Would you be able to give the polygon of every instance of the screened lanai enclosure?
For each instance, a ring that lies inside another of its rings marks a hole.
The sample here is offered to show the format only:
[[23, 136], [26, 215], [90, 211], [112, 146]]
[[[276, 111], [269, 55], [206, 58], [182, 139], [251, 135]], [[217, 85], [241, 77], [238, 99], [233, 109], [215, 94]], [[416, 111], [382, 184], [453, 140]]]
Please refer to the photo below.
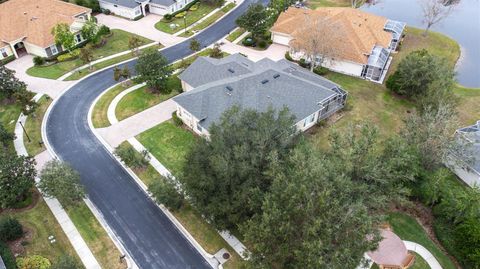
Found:
[[392, 39], [389, 48], [391, 51], [395, 51], [397, 48], [402, 38], [404, 29], [405, 29], [406, 24], [403, 22], [396, 21], [392, 20], [387, 20], [387, 21], [384, 27], [384, 30], [392, 33]]
[[387, 68], [387, 64], [389, 60], [390, 50], [386, 49], [379, 46], [375, 46], [372, 51], [368, 59], [367, 65], [364, 65], [361, 76], [365, 78], [373, 81], [377, 81], [381, 82], [383, 79], [384, 72]]

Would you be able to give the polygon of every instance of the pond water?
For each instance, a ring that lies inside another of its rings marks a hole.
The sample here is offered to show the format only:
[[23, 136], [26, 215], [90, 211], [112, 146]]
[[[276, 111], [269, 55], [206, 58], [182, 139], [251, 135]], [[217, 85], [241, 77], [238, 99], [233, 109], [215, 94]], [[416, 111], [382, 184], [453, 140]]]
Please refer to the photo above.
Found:
[[[480, 0], [459, 0], [451, 14], [446, 18], [436, 25], [432, 26], [432, 30], [445, 34], [456, 40], [460, 44], [462, 52], [462, 56], [456, 67], [458, 81], [462, 86], [480, 88]], [[408, 26], [413, 26], [419, 28], [424, 28], [422, 21], [422, 11], [419, 0], [381, 0], [373, 5], [365, 5], [360, 9], [395, 20], [406, 22]]]

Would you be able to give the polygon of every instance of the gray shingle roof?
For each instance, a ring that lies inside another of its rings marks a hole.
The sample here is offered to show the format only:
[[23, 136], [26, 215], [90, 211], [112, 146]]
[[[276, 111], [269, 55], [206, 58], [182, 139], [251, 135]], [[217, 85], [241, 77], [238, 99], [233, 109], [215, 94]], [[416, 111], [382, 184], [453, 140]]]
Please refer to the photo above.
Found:
[[[269, 59], [265, 59], [255, 63], [240, 55], [236, 54], [220, 60], [205, 58], [199, 58], [180, 75], [180, 79], [188, 79], [187, 83], [196, 88], [173, 98], [176, 102], [199, 120], [202, 127], [207, 129], [220, 118], [223, 112], [236, 105], [246, 109], [254, 109], [262, 112], [272, 108], [280, 110], [287, 106], [298, 121], [320, 110], [319, 102], [327, 98], [337, 95], [336, 89], [340, 87], [336, 84], [309, 72], [287, 61], [281, 61], [275, 62]], [[234, 73], [229, 72], [227, 68], [236, 68]], [[248, 63], [248, 67], [242, 63]]]
[[154, 4], [162, 5], [163, 6], [167, 6], [167, 7], [172, 5], [177, 1], [173, 0], [151, 0], [150, 2]]
[[121, 6], [130, 8], [134, 8], [140, 5], [139, 3], [138, 3], [134, 0], [100, 0], [109, 3], [110, 3]]

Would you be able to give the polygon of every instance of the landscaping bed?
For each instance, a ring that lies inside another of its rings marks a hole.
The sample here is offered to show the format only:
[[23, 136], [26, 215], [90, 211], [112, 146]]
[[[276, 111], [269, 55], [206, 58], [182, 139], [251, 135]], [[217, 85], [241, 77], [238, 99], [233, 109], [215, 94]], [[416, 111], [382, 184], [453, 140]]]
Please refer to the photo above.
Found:
[[188, 37], [193, 35], [193, 34], [206, 28], [212, 24], [219, 19], [236, 6], [234, 3], [230, 3], [225, 6], [203, 21], [180, 35], [182, 37]]
[[121, 99], [116, 108], [115, 112], [116, 118], [120, 121], [134, 115], [151, 107], [171, 98], [176, 95], [182, 92], [181, 83], [177, 75], [172, 75], [167, 82], [167, 87], [172, 91], [168, 94], [154, 93], [149, 90], [146, 85], [128, 94]]
[[42, 123], [43, 119], [45, 113], [52, 101], [53, 100], [49, 97], [45, 95], [38, 101], [39, 106], [34, 114], [28, 116], [24, 126], [27, 133], [30, 138], [30, 142], [24, 134], [24, 143], [28, 153], [31, 156], [35, 156], [40, 153], [46, 150], [42, 139], [41, 128]]
[[[168, 33], [173, 34], [180, 31], [196, 22], [211, 12], [217, 7], [205, 4], [205, 3], [198, 2], [187, 11], [185, 11], [186, 19], [182, 16], [180, 16], [183, 12], [179, 13], [170, 20], [164, 18], [155, 24], [155, 28], [160, 31]], [[170, 26], [171, 24], [178, 25], [177, 27], [172, 29]]]
[[[115, 29], [111, 31], [112, 35], [105, 40], [107, 40], [106, 44], [99, 48], [92, 49], [93, 60], [97, 60], [117, 53], [129, 50], [128, 41], [131, 36], [136, 36], [140, 40], [142, 45], [153, 42], [149, 39], [126, 32], [122, 30]], [[27, 72], [30, 76], [46, 78], [51, 79], [56, 79], [69, 72], [85, 64], [79, 59], [72, 60], [61, 62], [46, 66], [34, 66], [28, 69]]]

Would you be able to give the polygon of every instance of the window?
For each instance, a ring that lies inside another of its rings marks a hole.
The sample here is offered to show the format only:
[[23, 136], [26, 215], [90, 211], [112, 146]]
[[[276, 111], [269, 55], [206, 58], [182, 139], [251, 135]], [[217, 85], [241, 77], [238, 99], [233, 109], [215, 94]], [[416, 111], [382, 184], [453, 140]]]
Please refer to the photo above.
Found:
[[3, 57], [4, 58], [8, 57], [8, 55], [5, 48], [1, 48], [0, 51]]
[[199, 132], [203, 132], [203, 128], [198, 124], [197, 125], [197, 129]]
[[314, 123], [315, 117], [315, 113], [309, 116], [304, 120], [304, 124], [303, 125], [304, 127], [311, 124], [313, 121]]
[[81, 34], [76, 34], [75, 36], [75, 40], [76, 44], [83, 42], [82, 41], [82, 39]]
[[52, 45], [51, 47], [50, 45], [50, 49], [53, 56], [54, 55], [58, 54], [58, 49], [56, 45]]

